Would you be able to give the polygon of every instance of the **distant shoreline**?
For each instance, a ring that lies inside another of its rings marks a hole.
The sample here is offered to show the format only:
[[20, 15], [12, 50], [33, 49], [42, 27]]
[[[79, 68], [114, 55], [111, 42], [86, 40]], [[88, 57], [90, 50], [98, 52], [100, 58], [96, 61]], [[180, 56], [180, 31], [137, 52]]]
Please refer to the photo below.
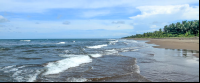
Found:
[[[194, 50], [199, 51], [199, 38], [154, 38], [156, 39], [150, 38], [123, 38], [126, 39], [141, 40], [148, 40], [150, 41], [145, 43], [151, 44], [155, 44], [160, 46], [153, 46], [156, 48], [162, 48], [177, 49], [181, 49]], [[199, 53], [195, 54], [193, 55], [199, 58]]]

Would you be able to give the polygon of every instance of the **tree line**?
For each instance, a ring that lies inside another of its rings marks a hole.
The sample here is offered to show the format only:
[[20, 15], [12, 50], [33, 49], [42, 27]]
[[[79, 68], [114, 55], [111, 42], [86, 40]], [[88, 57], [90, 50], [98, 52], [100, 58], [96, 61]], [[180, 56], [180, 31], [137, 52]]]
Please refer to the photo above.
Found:
[[194, 20], [192, 21], [182, 21], [182, 23], [179, 22], [175, 23], [177, 24], [173, 23], [169, 25], [164, 26], [164, 27], [162, 30], [161, 28], [157, 31], [144, 33], [142, 34], [138, 34], [126, 37], [123, 38], [159, 38], [174, 37], [192, 37], [199, 36], [199, 20]]

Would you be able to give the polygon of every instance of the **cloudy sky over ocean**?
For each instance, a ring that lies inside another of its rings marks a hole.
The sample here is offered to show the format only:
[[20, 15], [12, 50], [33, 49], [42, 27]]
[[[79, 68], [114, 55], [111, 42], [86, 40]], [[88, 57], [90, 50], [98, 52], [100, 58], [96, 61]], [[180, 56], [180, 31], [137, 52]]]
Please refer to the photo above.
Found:
[[0, 0], [0, 39], [21, 39], [26, 38], [30, 39], [35, 38], [119, 38], [136, 34], [141, 34], [139, 33], [154, 31], [164, 27], [166, 25], [173, 23], [180, 22], [184, 20], [199, 20], [199, 0]]

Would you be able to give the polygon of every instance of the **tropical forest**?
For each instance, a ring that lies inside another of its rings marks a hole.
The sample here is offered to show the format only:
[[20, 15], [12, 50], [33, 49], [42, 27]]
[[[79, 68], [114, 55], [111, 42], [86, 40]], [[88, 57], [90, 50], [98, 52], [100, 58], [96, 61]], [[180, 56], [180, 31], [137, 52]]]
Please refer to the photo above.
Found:
[[144, 33], [142, 34], [138, 34], [126, 37], [123, 38], [162, 38], [177, 37], [196, 37], [198, 36], [199, 38], [199, 20], [194, 20], [192, 21], [182, 21], [182, 23], [179, 22], [170, 24], [171, 25], [165, 25], [163, 29], [160, 28], [158, 31]]

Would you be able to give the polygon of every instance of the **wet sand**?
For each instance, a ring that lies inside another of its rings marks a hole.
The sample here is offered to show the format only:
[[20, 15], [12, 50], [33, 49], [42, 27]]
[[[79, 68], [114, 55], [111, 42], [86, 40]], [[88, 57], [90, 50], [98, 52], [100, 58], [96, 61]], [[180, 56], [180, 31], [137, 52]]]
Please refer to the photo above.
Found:
[[[159, 39], [145, 38], [127, 38], [127, 39], [142, 40], [149, 40], [149, 41], [145, 43], [151, 44], [155, 44], [160, 46], [153, 46], [156, 48], [161, 48], [176, 49], [181, 49], [194, 50], [199, 51], [199, 38], [171, 38], [165, 39], [167, 38], [163, 39]], [[200, 53], [193, 55], [199, 58], [199, 54]]]

